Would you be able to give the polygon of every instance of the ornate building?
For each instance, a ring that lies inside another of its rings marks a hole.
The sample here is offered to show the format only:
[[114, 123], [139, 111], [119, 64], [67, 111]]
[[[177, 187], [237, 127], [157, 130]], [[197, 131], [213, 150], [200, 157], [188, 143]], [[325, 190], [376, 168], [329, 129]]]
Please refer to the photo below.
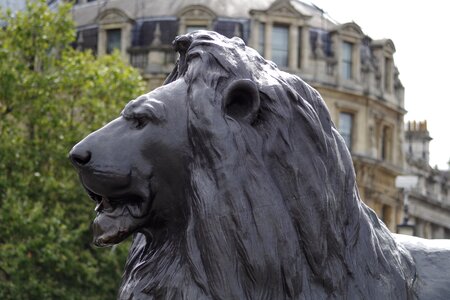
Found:
[[405, 161], [403, 149], [404, 139], [404, 89], [398, 77], [399, 73], [394, 62], [395, 46], [391, 40], [373, 40], [354, 22], [339, 24], [332, 20], [319, 7], [297, 0], [254, 0], [250, 1], [232, 0], [225, 1], [187, 0], [119, 0], [101, 1], [77, 0], [72, 11], [78, 27], [77, 46], [82, 49], [90, 49], [99, 56], [117, 49], [130, 64], [140, 69], [147, 80], [150, 89], [160, 85], [173, 67], [176, 58], [170, 44], [176, 35], [199, 29], [214, 30], [229, 37], [239, 36], [250, 46], [258, 50], [266, 59], [273, 60], [281, 69], [298, 75], [317, 89], [326, 101], [333, 119], [344, 138], [353, 156], [361, 196], [377, 213], [392, 231], [396, 231], [396, 225], [401, 223], [403, 211], [403, 198], [395, 186], [395, 177], [404, 173]]
[[443, 171], [430, 167], [429, 162], [429, 142], [432, 140], [427, 129], [427, 123], [426, 122], [408, 122], [405, 134], [405, 149], [407, 165], [406, 173], [417, 178], [417, 182], [413, 188], [408, 193], [408, 207], [410, 223], [414, 225], [415, 229], [415, 235], [427, 238], [450, 238], [450, 171]]

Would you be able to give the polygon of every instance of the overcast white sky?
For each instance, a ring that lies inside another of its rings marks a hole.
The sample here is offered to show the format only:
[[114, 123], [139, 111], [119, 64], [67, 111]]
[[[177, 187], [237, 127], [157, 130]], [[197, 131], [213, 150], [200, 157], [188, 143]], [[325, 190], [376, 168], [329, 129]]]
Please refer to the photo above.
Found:
[[396, 50], [394, 57], [395, 63], [400, 72], [400, 78], [405, 88], [405, 105], [408, 112], [405, 117], [405, 121], [409, 120], [428, 121], [428, 129], [433, 139], [430, 144], [430, 164], [445, 170], [449, 169], [447, 163], [450, 159], [450, 75], [450, 40], [449, 36], [450, 22], [446, 1], [432, 0], [425, 1], [409, 0], [311, 0], [314, 4], [320, 7], [334, 19], [341, 23], [353, 21], [359, 25], [365, 34], [374, 39], [389, 38], [393, 40]]

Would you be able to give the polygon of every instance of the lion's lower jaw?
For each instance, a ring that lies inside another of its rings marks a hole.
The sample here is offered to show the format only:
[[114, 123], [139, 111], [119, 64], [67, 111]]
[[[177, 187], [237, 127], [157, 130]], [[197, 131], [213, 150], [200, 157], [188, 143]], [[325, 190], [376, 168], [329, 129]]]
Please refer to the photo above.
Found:
[[[114, 215], [103, 213], [99, 213], [92, 223], [93, 235], [94, 239], [93, 240], [94, 245], [100, 247], [104, 247], [111, 246], [117, 244], [121, 242], [129, 236], [138, 228], [146, 222], [146, 218], [135, 218], [126, 212], [122, 214]], [[121, 211], [128, 211], [125, 207]]]

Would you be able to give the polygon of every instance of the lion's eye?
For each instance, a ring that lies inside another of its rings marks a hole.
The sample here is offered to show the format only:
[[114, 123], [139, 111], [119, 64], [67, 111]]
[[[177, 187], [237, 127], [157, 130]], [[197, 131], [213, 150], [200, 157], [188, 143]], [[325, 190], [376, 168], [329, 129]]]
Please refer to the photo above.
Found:
[[148, 119], [144, 117], [137, 117], [139, 118], [134, 118], [134, 125], [136, 129], [141, 129], [146, 126], [146, 125], [148, 121]]

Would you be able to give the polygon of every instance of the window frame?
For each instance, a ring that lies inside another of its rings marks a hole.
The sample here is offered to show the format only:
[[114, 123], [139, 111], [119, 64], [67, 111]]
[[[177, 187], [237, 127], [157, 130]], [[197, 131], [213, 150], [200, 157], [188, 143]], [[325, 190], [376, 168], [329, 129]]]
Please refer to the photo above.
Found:
[[[345, 40], [343, 41], [342, 42], [342, 47], [341, 64], [342, 62], [341, 73], [342, 75], [344, 80], [350, 80], [354, 79], [354, 74], [353, 70], [354, 64], [354, 60], [353, 55], [355, 46], [354, 43]], [[346, 56], [346, 49], [349, 50], [349, 57]]]
[[[109, 29], [106, 29], [106, 38], [105, 53], [108, 54], [112, 54], [116, 48], [117, 49], [121, 52], [122, 48], [122, 28], [113, 28]], [[118, 40], [116, 35], [115, 39], [116, 37], [116, 45], [111, 48], [110, 47], [110, 41], [111, 33], [119, 33], [118, 36]]]

